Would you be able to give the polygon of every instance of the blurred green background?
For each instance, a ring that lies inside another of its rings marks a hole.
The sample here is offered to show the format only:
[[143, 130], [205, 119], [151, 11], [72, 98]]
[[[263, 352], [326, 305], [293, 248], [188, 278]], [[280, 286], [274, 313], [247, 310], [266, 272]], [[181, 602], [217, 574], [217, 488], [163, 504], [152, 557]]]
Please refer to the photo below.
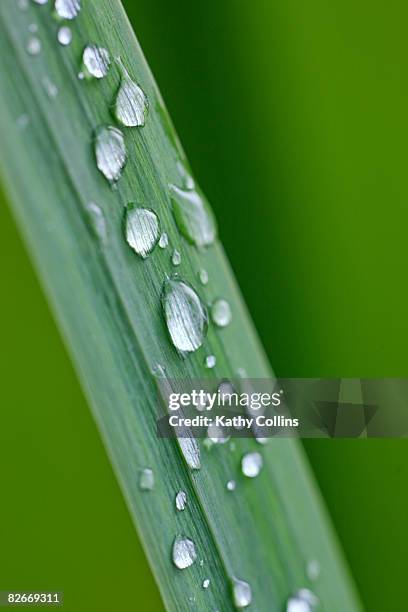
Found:
[[[195, 1], [129, 0], [124, 3], [160, 87], [197, 178], [207, 194], [219, 219], [220, 235], [275, 371], [280, 376], [407, 376], [408, 292], [405, 280], [408, 215], [408, 175], [406, 168], [408, 85], [406, 62], [406, 29], [408, 6], [401, 0], [391, 0], [385, 5], [377, 0], [312, 0], [308, 3], [228, 0]], [[79, 386], [8, 210], [2, 205], [0, 233], [3, 287], [1, 324], [2, 414], [0, 426], [0, 459], [2, 470], [0, 589], [64, 589], [69, 611], [162, 610], [160, 599]], [[408, 544], [408, 448], [406, 440], [372, 441], [309, 441], [305, 445], [368, 611], [406, 611], [406, 551]]]

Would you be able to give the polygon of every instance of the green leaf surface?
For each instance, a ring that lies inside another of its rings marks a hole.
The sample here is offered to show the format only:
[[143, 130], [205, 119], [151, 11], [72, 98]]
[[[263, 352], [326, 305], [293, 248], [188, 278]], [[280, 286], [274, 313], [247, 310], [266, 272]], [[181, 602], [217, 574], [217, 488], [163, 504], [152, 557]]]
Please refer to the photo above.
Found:
[[[254, 440], [237, 440], [233, 453], [221, 445], [210, 450], [201, 449], [201, 470], [190, 471], [176, 441], [156, 438], [156, 419], [163, 414], [154, 371], [163, 366], [170, 380], [208, 377], [203, 361], [209, 353], [217, 357], [214, 376], [230, 378], [242, 367], [250, 378], [266, 378], [272, 375], [219, 242], [199, 251], [179, 234], [172, 212], [170, 184], [182, 187], [180, 164], [187, 164], [156, 86], [119, 1], [99, 0], [84, 2], [79, 16], [70, 23], [74, 42], [65, 48], [56, 41], [59, 24], [53, 16], [50, 4], [40, 6], [32, 3], [23, 11], [15, 0], [1, 2], [0, 72], [1, 128], [0, 166], [7, 192], [88, 398], [168, 610], [232, 610], [231, 584], [234, 578], [245, 580], [252, 588], [254, 611], [284, 610], [287, 599], [302, 586], [312, 588], [320, 600], [320, 609], [332, 612], [356, 611], [360, 609], [302, 452], [296, 440], [273, 440], [262, 450]], [[102, 45], [123, 64], [148, 97], [149, 109], [144, 128], [123, 128], [128, 154], [127, 166], [114, 190], [97, 169], [93, 148], [94, 132], [102, 125], [115, 125], [111, 111], [120, 82], [120, 69], [114, 61], [106, 78], [99, 80], [78, 79], [82, 52], [87, 43]], [[207, 304], [222, 296], [231, 304], [232, 324], [220, 331], [211, 325], [203, 346], [187, 358], [181, 358], [170, 342], [160, 306], [164, 279], [174, 271], [170, 258], [173, 247], [181, 252], [180, 276], [192, 285]], [[125, 241], [123, 229], [124, 210], [130, 201], [155, 211], [170, 240], [168, 249], [157, 249], [145, 260], [138, 258]], [[199, 559], [189, 568], [180, 572], [171, 562], [172, 543], [179, 533], [193, 539]], [[243, 452], [256, 449], [264, 455], [264, 468], [257, 479], [244, 479], [239, 468]], [[90, 218], [89, 203], [96, 203], [102, 211], [107, 235], [102, 241]], [[138, 484], [140, 471], [149, 466], [155, 473], [155, 488], [151, 491], [141, 491]], [[312, 585], [306, 575], [307, 562], [316, 558], [322, 569], [320, 578]], [[184, 513], [175, 510], [175, 495], [181, 489], [187, 492], [188, 505]], [[27, 53], [27, 43], [33, 35], [41, 41], [41, 52], [34, 56]], [[200, 286], [197, 273], [203, 268], [209, 273], [209, 285]], [[236, 492], [227, 492], [225, 483], [233, 477], [237, 482]], [[28, 30], [31, 23], [39, 24], [35, 35]], [[209, 589], [201, 588], [206, 577], [211, 581]]]

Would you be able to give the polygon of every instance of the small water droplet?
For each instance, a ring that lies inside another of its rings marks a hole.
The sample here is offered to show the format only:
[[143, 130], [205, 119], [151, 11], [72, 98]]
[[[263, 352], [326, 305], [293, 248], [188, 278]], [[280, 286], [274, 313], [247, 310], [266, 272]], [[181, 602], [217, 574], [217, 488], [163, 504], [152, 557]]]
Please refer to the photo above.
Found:
[[173, 207], [173, 212], [179, 231], [190, 243], [200, 247], [209, 246], [214, 242], [216, 235], [216, 224], [211, 210], [204, 197], [196, 190], [184, 190], [174, 185], [170, 185], [171, 198]]
[[160, 237], [159, 242], [159, 246], [161, 249], [165, 249], [168, 245], [169, 240], [168, 237], [167, 233], [163, 232]]
[[111, 126], [103, 126], [96, 130], [95, 139], [95, 154], [98, 168], [108, 181], [113, 182], [117, 181], [120, 177], [126, 162], [126, 149], [122, 132], [116, 128]]
[[226, 300], [222, 299], [217, 299], [213, 304], [211, 308], [211, 317], [214, 323], [219, 327], [224, 327], [228, 326], [231, 321], [232, 317], [231, 310], [229, 304]]
[[68, 46], [71, 43], [72, 39], [72, 33], [71, 29], [67, 26], [64, 26], [60, 27], [57, 33], [57, 39], [60, 44], [64, 46]]
[[78, 78], [79, 80], [83, 80], [85, 75], [84, 74], [83, 72], [79, 72], [78, 74]]
[[181, 353], [195, 352], [202, 344], [208, 328], [208, 317], [206, 309], [194, 289], [187, 283], [175, 277], [165, 280], [163, 288], [162, 299], [162, 303], [168, 331], [173, 344]]
[[207, 589], [210, 585], [210, 580], [208, 579], [204, 579], [202, 585], [203, 589]]
[[148, 110], [148, 103], [147, 98], [143, 90], [130, 77], [120, 60], [117, 60], [122, 70], [121, 82], [117, 94], [114, 109], [115, 116], [118, 122], [127, 127], [140, 127], [144, 126]]
[[28, 115], [24, 113], [18, 117], [16, 122], [18, 129], [23, 130], [29, 125], [30, 121], [30, 119]]
[[204, 563], [204, 561], [202, 558], [199, 563], [200, 567], [203, 567]]
[[176, 249], [174, 249], [172, 256], [172, 264], [175, 266], [179, 266], [181, 263], [181, 256], [180, 252]]
[[55, 98], [58, 94], [58, 89], [56, 85], [46, 76], [42, 78], [42, 84], [47, 94], [50, 98]]
[[87, 210], [91, 227], [94, 233], [95, 237], [101, 240], [101, 242], [105, 243], [107, 238], [107, 231], [105, 218], [102, 210], [95, 202], [91, 202], [87, 204]]
[[318, 579], [321, 571], [320, 564], [316, 559], [312, 559], [307, 563], [306, 570], [307, 576], [309, 580], [313, 581]]
[[188, 466], [192, 469], [199, 470], [201, 467], [201, 458], [200, 449], [196, 440], [196, 439], [190, 437], [188, 438], [178, 438], [179, 445], [185, 460]]
[[184, 569], [190, 567], [195, 561], [197, 556], [195, 548], [194, 542], [188, 538], [183, 536], [177, 536], [174, 541], [173, 546], [172, 553], [172, 557], [174, 565], [179, 569]]
[[287, 605], [286, 612], [311, 612], [313, 608], [317, 605], [319, 600], [313, 592], [308, 589], [304, 588], [298, 591], [295, 596], [292, 597], [288, 600]]
[[213, 422], [208, 426], [207, 431], [207, 436], [210, 441], [215, 444], [224, 444], [229, 441], [230, 437], [225, 434], [224, 429], [220, 426]]
[[62, 19], [66, 19], [70, 20], [75, 18], [81, 10], [81, 4], [80, 0], [55, 0], [55, 9], [57, 16]]
[[140, 257], [145, 258], [152, 252], [158, 242], [160, 233], [160, 227], [159, 220], [155, 212], [150, 209], [137, 207], [134, 203], [129, 203], [126, 210], [125, 231], [127, 241], [129, 245]]
[[209, 369], [211, 369], [215, 367], [216, 363], [216, 357], [213, 355], [208, 355], [205, 359], [205, 367]]
[[207, 284], [209, 279], [207, 271], [204, 269], [200, 269], [198, 275], [199, 279], [202, 285], [206, 285]]
[[153, 489], [154, 485], [154, 476], [153, 472], [150, 468], [146, 468], [142, 470], [141, 471], [139, 477], [139, 488], [144, 491], [149, 491]]
[[185, 509], [187, 502], [187, 494], [183, 491], [182, 490], [177, 493], [175, 502], [176, 506], [177, 511], [182, 511]]
[[106, 76], [108, 72], [110, 64], [110, 59], [108, 51], [104, 47], [100, 47], [96, 45], [91, 44], [86, 46], [83, 52], [83, 63], [85, 70], [85, 75], [99, 79], [100, 79]]
[[263, 462], [262, 455], [257, 452], [246, 453], [242, 458], [241, 466], [243, 474], [249, 478], [253, 478], [258, 476], [263, 466]]
[[37, 33], [38, 31], [38, 25], [35, 23], [30, 23], [28, 27], [28, 31], [31, 33]]
[[228, 491], [234, 491], [236, 487], [236, 482], [233, 480], [229, 480], [227, 483], [226, 487]]
[[233, 595], [234, 603], [237, 608], [244, 608], [250, 605], [252, 598], [252, 594], [250, 585], [246, 582], [238, 579], [234, 579], [232, 587], [233, 587]]
[[26, 50], [29, 55], [34, 56], [38, 55], [41, 51], [42, 45], [40, 39], [36, 37], [32, 36], [28, 39], [26, 46]]

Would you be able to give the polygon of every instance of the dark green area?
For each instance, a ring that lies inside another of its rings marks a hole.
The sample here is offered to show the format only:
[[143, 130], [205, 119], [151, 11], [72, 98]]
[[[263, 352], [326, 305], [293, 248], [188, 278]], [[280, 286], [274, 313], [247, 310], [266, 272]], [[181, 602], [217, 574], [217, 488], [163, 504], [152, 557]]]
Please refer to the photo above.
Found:
[[[162, 0], [127, 2], [141, 44], [158, 82], [195, 173], [215, 210], [223, 242], [276, 373], [287, 376], [406, 376], [407, 300], [405, 277], [408, 184], [406, 171], [407, 113], [408, 104], [405, 27], [408, 11], [404, 2], [327, 2], [246, 3], [235, 0], [169, 3]], [[2, 545], [1, 588], [62, 588], [75, 600], [75, 610], [135, 610], [140, 597], [150, 601], [141, 608], [160, 611], [161, 605], [93, 422], [8, 212], [1, 208], [1, 269], [4, 289], [1, 316], [3, 403], [0, 442], [3, 490], [0, 528]], [[408, 545], [407, 445], [405, 441], [362, 442], [314, 441], [306, 445], [368, 611], [405, 610], [405, 560], [400, 554]]]

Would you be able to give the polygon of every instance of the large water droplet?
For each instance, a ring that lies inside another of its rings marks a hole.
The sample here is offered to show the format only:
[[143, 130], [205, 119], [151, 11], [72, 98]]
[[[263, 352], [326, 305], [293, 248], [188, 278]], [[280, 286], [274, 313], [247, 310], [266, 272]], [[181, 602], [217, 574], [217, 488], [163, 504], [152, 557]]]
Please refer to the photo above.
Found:
[[87, 210], [88, 216], [92, 230], [96, 238], [97, 238], [103, 243], [105, 243], [107, 238], [107, 231], [105, 218], [103, 212], [99, 206], [93, 202], [88, 203], [86, 208]]
[[116, 128], [111, 126], [102, 126], [96, 131], [95, 138], [95, 151], [97, 166], [101, 173], [106, 177], [108, 181], [113, 182], [117, 181], [120, 177], [126, 162], [126, 149], [122, 132]]
[[42, 46], [41, 41], [40, 39], [34, 36], [31, 36], [28, 40], [26, 46], [26, 50], [29, 55], [34, 56], [38, 55], [41, 51]]
[[231, 311], [229, 304], [226, 300], [222, 299], [217, 299], [213, 304], [211, 308], [211, 317], [214, 323], [219, 327], [226, 327], [231, 321], [232, 316]]
[[159, 243], [158, 243], [160, 248], [163, 249], [167, 247], [169, 241], [167, 233], [163, 232], [161, 236], [160, 235]]
[[211, 210], [204, 197], [196, 190], [184, 190], [174, 185], [170, 185], [170, 190], [174, 216], [180, 232], [190, 243], [200, 247], [208, 246], [214, 242], [216, 235], [216, 224]]
[[194, 352], [202, 345], [208, 326], [208, 318], [206, 309], [194, 289], [187, 283], [175, 277], [165, 280], [163, 288], [162, 299], [162, 303], [167, 326], [171, 339], [175, 347], [182, 353]]
[[189, 437], [187, 438], [178, 438], [179, 445], [185, 460], [188, 466], [192, 469], [199, 470], [201, 467], [201, 456], [200, 449], [197, 442], [194, 438]]
[[118, 60], [122, 70], [122, 74], [120, 86], [116, 98], [114, 110], [115, 116], [119, 123], [128, 127], [140, 127], [144, 125], [148, 111], [148, 103], [146, 95], [140, 87], [132, 80], [120, 61]]
[[153, 471], [149, 468], [145, 468], [140, 472], [139, 479], [139, 486], [141, 490], [145, 491], [149, 491], [153, 489], [154, 485], [154, 475]]
[[193, 564], [196, 559], [197, 555], [195, 550], [195, 546], [193, 541], [183, 536], [177, 536], [174, 541], [173, 545], [172, 556], [173, 562], [176, 567], [180, 569], [184, 569], [189, 567]]
[[232, 586], [233, 590], [233, 597], [234, 603], [237, 608], [244, 608], [250, 605], [252, 598], [252, 594], [250, 585], [246, 582], [241, 580], [235, 579]]
[[108, 51], [104, 48], [91, 44], [86, 46], [83, 52], [83, 63], [85, 70], [85, 75], [99, 79], [105, 77], [108, 72], [110, 64], [110, 59]]
[[263, 462], [262, 455], [257, 452], [252, 452], [244, 455], [241, 462], [242, 470], [243, 474], [249, 478], [253, 478], [258, 476], [263, 466]]
[[176, 506], [177, 511], [182, 511], [185, 509], [187, 502], [187, 494], [183, 491], [182, 490], [177, 493], [175, 502]]
[[60, 44], [64, 46], [66, 46], [70, 44], [72, 40], [72, 33], [71, 29], [67, 26], [64, 26], [60, 27], [57, 33], [57, 39]]
[[81, 4], [80, 0], [55, 0], [55, 10], [59, 18], [71, 20], [77, 16], [81, 9]]
[[131, 203], [127, 207], [126, 214], [125, 229], [126, 239], [131, 248], [142, 258], [146, 258], [153, 250], [159, 240], [160, 230], [159, 220], [156, 214], [153, 210], [145, 208], [140, 208]]

